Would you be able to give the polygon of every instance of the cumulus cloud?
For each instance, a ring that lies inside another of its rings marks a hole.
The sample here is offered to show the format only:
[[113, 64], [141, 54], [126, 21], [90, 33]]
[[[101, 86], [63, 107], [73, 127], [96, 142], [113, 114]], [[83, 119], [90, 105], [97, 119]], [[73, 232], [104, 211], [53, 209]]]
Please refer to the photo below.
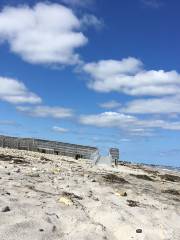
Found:
[[111, 109], [117, 108], [121, 106], [121, 103], [118, 102], [114, 100], [106, 102], [105, 102], [98, 105], [102, 108]]
[[0, 77], [0, 99], [8, 102], [14, 104], [28, 103], [33, 104], [41, 103], [41, 98], [34, 93], [30, 92], [23, 83], [15, 79]]
[[105, 60], [97, 62], [85, 64], [82, 70], [89, 75], [90, 80], [88, 86], [92, 89], [96, 91], [103, 92], [109, 92], [113, 91], [123, 93], [134, 96], [162, 96], [178, 94], [180, 93], [180, 74], [175, 71], [153, 70], [145, 70], [141, 61], [135, 58], [130, 57], [121, 61], [109, 60]]
[[82, 124], [100, 127], [118, 128], [126, 131], [127, 132], [135, 133], [137, 135], [141, 135], [141, 134], [146, 132], [146, 133], [154, 129], [175, 130], [180, 130], [180, 122], [178, 121], [174, 122], [170, 122], [160, 119], [147, 119], [141, 120], [134, 116], [116, 112], [103, 112], [105, 113], [98, 114], [81, 116], [80, 119], [80, 123]]
[[32, 106], [18, 106], [17, 109], [19, 111], [34, 117], [40, 117], [45, 118], [47, 117], [60, 119], [65, 118], [69, 118], [73, 116], [73, 112], [72, 109], [65, 108], [59, 107], [40, 106], [30, 107]]
[[69, 132], [69, 129], [64, 128], [55, 126], [51, 129], [55, 132], [61, 133], [65, 133]]
[[79, 63], [80, 59], [79, 55], [74, 51], [78, 48], [86, 44], [88, 40], [81, 31], [82, 25], [81, 19], [78, 19], [74, 12], [69, 8], [59, 4], [38, 3], [33, 7], [31, 8], [27, 6], [11, 7], [5, 7], [0, 13], [0, 43], [7, 42], [9, 43], [10, 49], [13, 53], [20, 55], [25, 61], [36, 64], [74, 64]]
[[146, 99], [141, 99], [132, 101], [127, 104], [121, 109], [119, 110], [126, 113], [141, 114], [179, 114], [180, 112], [180, 96], [175, 96], [173, 97], [154, 98]]

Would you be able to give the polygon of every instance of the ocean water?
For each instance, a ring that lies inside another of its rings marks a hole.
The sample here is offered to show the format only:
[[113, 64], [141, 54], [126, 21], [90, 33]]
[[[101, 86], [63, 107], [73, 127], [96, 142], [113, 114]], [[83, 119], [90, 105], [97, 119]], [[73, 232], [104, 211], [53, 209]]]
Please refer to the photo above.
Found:
[[130, 164], [133, 163], [131, 164], [136, 164], [152, 167], [158, 169], [156, 168], [167, 170], [176, 171], [180, 172], [180, 167], [169, 166], [163, 165], [148, 164], [144, 163], [139, 163], [135, 162], [137, 163], [133, 162], [125, 161], [119, 161], [122, 162]]

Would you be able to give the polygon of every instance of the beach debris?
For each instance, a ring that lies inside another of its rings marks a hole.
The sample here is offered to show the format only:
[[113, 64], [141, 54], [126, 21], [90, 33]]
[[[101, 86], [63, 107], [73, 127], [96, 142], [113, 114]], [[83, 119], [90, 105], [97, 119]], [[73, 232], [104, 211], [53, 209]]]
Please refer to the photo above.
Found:
[[142, 229], [136, 229], [136, 233], [142, 233]]
[[10, 207], [8, 206], [4, 207], [1, 211], [2, 212], [9, 212], [10, 211]]
[[167, 193], [173, 195], [180, 195], [180, 192], [174, 189], [168, 189], [166, 190], [162, 190], [162, 193]]
[[128, 204], [128, 206], [133, 207], [139, 207], [139, 202], [137, 201], [131, 200], [127, 200]]
[[135, 178], [142, 179], [148, 181], [153, 181], [155, 180], [150, 177], [151, 176], [140, 174], [136, 174], [138, 175], [134, 174], [130, 174], [130, 176], [137, 177]]
[[159, 175], [159, 177], [163, 180], [174, 182], [180, 182], [180, 177], [175, 175], [167, 174], [163, 174], [165, 175]]
[[66, 197], [60, 197], [59, 202], [64, 204], [65, 205], [69, 206], [73, 205], [73, 204], [72, 200]]
[[103, 178], [104, 178], [106, 182], [113, 183], [125, 184], [129, 182], [127, 181], [123, 178], [111, 173], [108, 174], [104, 175], [103, 174]]
[[125, 191], [118, 191], [114, 194], [117, 196], [126, 197], [127, 196], [127, 192]]

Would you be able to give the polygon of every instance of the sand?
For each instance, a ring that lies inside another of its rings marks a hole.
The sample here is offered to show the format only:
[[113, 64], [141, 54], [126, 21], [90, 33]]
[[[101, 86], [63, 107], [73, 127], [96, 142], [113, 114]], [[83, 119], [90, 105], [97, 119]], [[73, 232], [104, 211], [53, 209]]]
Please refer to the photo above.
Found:
[[123, 164], [115, 168], [107, 166], [94, 166], [89, 160], [76, 160], [67, 157], [41, 154], [31, 152], [6, 149], [0, 149], [0, 240], [84, 240], [163, 240], [180, 240], [180, 174], [177, 172], [155, 169], [146, 166], [142, 166], [127, 164]]

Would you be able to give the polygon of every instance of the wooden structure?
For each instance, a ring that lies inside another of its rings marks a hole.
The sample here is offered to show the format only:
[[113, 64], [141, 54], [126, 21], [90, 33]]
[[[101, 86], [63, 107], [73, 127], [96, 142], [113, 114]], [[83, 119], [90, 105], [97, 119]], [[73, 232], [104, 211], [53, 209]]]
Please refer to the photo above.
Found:
[[99, 152], [98, 148], [94, 147], [78, 145], [54, 141], [43, 140], [39, 139], [25, 138], [21, 138], [4, 136], [0, 136], [0, 147], [31, 151], [44, 153], [51, 154], [67, 156], [76, 158], [77, 159], [81, 158], [88, 159], [95, 161], [99, 158]]

